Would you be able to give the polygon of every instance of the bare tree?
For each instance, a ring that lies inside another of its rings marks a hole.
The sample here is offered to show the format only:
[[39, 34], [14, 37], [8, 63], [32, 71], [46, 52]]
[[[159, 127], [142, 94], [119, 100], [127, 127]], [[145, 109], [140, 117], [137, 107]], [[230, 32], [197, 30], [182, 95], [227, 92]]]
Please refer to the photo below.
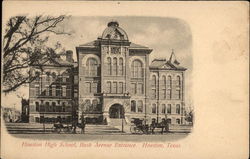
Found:
[[53, 48], [46, 45], [49, 38], [49, 33], [56, 34], [70, 34], [65, 32], [57, 26], [64, 21], [66, 17], [65, 15], [61, 15], [56, 17], [39, 15], [35, 17], [19, 16], [13, 17], [9, 19], [6, 25], [5, 29], [5, 33], [3, 39], [3, 84], [3, 92], [8, 93], [14, 91], [22, 85], [28, 83], [36, 77], [30, 77], [29, 66], [37, 62], [46, 56], [51, 56], [49, 55], [54, 54], [57, 49], [61, 47], [59, 43], [55, 44]]

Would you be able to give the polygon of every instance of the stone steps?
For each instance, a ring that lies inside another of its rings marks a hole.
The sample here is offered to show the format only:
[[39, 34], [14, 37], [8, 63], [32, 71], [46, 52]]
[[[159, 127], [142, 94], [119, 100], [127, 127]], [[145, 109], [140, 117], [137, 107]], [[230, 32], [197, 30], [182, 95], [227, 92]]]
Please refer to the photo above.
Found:
[[[27, 124], [29, 123], [23, 124], [18, 125], [20, 124], [14, 123], [16, 124], [6, 124], [7, 129], [9, 133], [14, 134], [23, 134], [21, 133], [28, 134], [35, 134], [44, 133], [43, 124]], [[107, 125], [93, 125], [87, 124], [85, 128], [85, 133], [88, 134], [106, 134], [121, 133], [121, 130], [113, 126]], [[45, 127], [45, 132], [48, 133], [53, 133], [52, 130], [53, 124], [46, 124]], [[78, 128], [76, 129], [77, 133], [80, 133], [81, 130], [82, 129]]]

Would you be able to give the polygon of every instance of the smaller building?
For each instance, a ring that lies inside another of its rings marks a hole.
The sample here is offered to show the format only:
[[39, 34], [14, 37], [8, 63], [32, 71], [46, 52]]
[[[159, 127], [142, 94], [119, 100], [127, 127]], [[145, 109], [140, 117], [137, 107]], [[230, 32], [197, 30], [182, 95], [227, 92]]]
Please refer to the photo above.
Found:
[[68, 50], [66, 53], [66, 61], [61, 56], [54, 54], [56, 55], [49, 56], [42, 60], [38, 63], [34, 63], [31, 67], [31, 76], [34, 77], [34, 80], [30, 82], [29, 87], [29, 122], [37, 122], [44, 123], [42, 122], [52, 123], [56, 122], [60, 118], [62, 122], [71, 122], [72, 120], [74, 106], [73, 105], [77, 104], [72, 100], [72, 96], [74, 88], [74, 78], [73, 74], [74, 64], [72, 56], [73, 52]]
[[16, 122], [20, 121], [21, 117], [21, 115], [20, 111], [19, 111], [14, 108], [12, 108], [2, 107], [2, 111], [1, 109], [3, 117], [3, 118], [5, 122]]

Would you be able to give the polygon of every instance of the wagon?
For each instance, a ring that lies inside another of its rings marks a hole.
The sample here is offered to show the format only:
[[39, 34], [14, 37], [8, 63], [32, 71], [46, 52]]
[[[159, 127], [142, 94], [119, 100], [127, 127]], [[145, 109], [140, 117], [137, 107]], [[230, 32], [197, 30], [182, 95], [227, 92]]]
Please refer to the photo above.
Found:
[[147, 124], [143, 124], [143, 120], [142, 120], [138, 118], [133, 118], [131, 123], [132, 123], [131, 127], [130, 128], [130, 132], [133, 134], [148, 134], [150, 129], [150, 126]]
[[64, 125], [60, 123], [55, 123], [54, 125], [53, 123], [52, 132], [60, 133], [63, 132], [67, 133], [71, 133], [73, 128], [71, 127], [73, 126]]

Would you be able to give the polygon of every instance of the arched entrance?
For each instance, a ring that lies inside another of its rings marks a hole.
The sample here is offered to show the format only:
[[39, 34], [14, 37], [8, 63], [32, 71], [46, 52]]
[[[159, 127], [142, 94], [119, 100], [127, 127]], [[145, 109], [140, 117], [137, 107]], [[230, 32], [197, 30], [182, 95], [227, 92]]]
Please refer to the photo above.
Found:
[[113, 104], [109, 109], [109, 117], [112, 118], [124, 118], [124, 109], [122, 105], [118, 104]]

